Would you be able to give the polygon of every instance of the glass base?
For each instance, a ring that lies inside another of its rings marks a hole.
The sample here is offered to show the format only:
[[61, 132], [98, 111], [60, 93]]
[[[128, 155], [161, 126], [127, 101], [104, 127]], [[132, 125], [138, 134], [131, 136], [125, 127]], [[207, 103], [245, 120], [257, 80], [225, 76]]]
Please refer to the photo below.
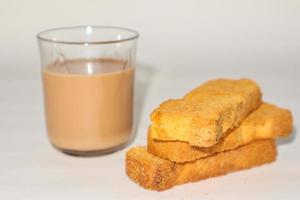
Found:
[[127, 146], [128, 142], [127, 142], [125, 143], [124, 143], [115, 147], [109, 148], [109, 149], [91, 150], [85, 151], [75, 150], [65, 149], [58, 147], [53, 144], [54, 148], [68, 155], [79, 157], [94, 157], [103, 155], [107, 154], [112, 153], [123, 148]]

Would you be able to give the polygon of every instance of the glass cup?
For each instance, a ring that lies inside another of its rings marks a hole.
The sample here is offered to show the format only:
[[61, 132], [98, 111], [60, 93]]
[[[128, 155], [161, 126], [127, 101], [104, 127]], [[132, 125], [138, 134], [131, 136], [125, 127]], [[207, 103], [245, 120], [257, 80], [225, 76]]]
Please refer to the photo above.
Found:
[[133, 137], [133, 107], [134, 75], [136, 63], [136, 48], [137, 40], [139, 35], [136, 31], [124, 28], [101, 26], [78, 26], [52, 29], [38, 33], [37, 37], [40, 51], [45, 110], [46, 124], [48, 137], [53, 146], [65, 153], [80, 156], [92, 156], [111, 152], [119, 149], [126, 145]]

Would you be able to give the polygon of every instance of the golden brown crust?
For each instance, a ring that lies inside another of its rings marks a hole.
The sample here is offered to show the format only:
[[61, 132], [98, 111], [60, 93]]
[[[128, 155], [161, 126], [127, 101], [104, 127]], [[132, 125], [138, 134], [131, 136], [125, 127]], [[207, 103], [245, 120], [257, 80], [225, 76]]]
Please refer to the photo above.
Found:
[[136, 147], [129, 150], [126, 154], [126, 172], [129, 177], [144, 188], [159, 191], [165, 190], [177, 185], [200, 180], [229, 173], [235, 171], [249, 168], [274, 161], [276, 157], [276, 147], [273, 140], [259, 140], [231, 151], [223, 152], [201, 159], [195, 161], [182, 164], [177, 164], [173, 162], [159, 158], [147, 152], [146, 147]]
[[259, 86], [253, 81], [246, 79], [237, 80], [221, 79], [209, 81], [189, 93], [183, 98], [175, 100], [169, 100], [161, 104], [159, 108], [155, 109], [151, 115], [152, 127], [154, 129], [153, 138], [161, 140], [174, 140], [185, 141], [194, 146], [207, 147], [215, 145], [229, 130], [239, 126], [240, 122], [253, 110], [260, 106], [261, 102], [261, 92]]
[[234, 149], [241, 146], [258, 139], [270, 139], [278, 137], [286, 136], [290, 134], [292, 130], [292, 116], [290, 111], [285, 109], [280, 108], [272, 104], [264, 103], [256, 110], [246, 117], [239, 127], [227, 135], [217, 144], [211, 147], [205, 148], [194, 147], [185, 142], [175, 141], [162, 141], [153, 139], [151, 129], [149, 129], [148, 138], [148, 151], [152, 154], [161, 158], [167, 159], [178, 163], [193, 161], [200, 158], [206, 157], [214, 153]]

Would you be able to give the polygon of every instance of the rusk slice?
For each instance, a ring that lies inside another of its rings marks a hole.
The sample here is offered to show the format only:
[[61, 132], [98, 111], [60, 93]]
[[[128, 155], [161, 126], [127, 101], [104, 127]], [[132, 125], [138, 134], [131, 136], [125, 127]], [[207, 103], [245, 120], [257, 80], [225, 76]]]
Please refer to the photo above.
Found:
[[270, 139], [278, 137], [283, 137], [289, 135], [292, 131], [292, 116], [289, 110], [280, 108], [272, 104], [264, 103], [260, 107], [245, 118], [239, 127], [235, 129], [227, 135], [217, 144], [207, 148], [191, 146], [187, 142], [173, 141], [163, 141], [152, 139], [153, 131], [149, 127], [148, 138], [148, 152], [158, 157], [181, 163], [193, 161], [200, 158], [206, 157], [214, 153], [235, 149], [238, 147], [259, 139]]
[[153, 133], [152, 137], [159, 140], [175, 140], [187, 142], [192, 146], [207, 147], [212, 146], [219, 142], [222, 137], [230, 130], [240, 125], [241, 121], [252, 111], [259, 107], [262, 103], [261, 98], [261, 92], [259, 86], [253, 81], [246, 79], [237, 80], [223, 79], [218, 79], [216, 80], [209, 81], [187, 94], [184, 98], [175, 100], [168, 100], [155, 109], [151, 115]]
[[272, 162], [276, 157], [276, 148], [273, 140], [259, 140], [244, 146], [242, 146], [235, 150], [218, 153], [218, 154], [191, 162], [180, 164], [159, 158], [147, 152], [146, 147], [136, 147], [129, 150], [126, 154], [126, 172], [129, 177], [144, 188], [154, 190], [160, 191], [168, 189], [174, 186], [207, 178], [226, 174], [235, 171], [249, 168]]

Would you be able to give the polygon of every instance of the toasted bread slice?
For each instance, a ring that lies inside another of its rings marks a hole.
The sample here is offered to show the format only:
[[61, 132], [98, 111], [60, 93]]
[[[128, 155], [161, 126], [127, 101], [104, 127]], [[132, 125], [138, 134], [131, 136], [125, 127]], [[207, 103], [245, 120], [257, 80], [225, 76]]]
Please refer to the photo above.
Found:
[[242, 79], [238, 80], [228, 79], [218, 79], [214, 80], [208, 81], [207, 82], [188, 93], [183, 97], [186, 99], [201, 99], [203, 95], [237, 95], [242, 96], [246, 103], [245, 105], [246, 107], [248, 106], [249, 107], [244, 110], [251, 110], [258, 107], [258, 104], [261, 104], [261, 97], [262, 95], [259, 86], [253, 81], [249, 79]]
[[162, 141], [153, 139], [152, 135], [153, 131], [149, 127], [148, 138], [148, 152], [158, 157], [181, 163], [186, 162], [193, 161], [200, 158], [206, 157], [214, 153], [233, 149], [258, 139], [270, 139], [289, 135], [292, 131], [292, 116], [290, 110], [283, 109], [271, 104], [265, 103], [260, 106], [260, 107], [245, 118], [239, 127], [235, 129], [227, 135], [217, 144], [208, 148], [190, 146], [188, 143], [177, 141]]
[[273, 140], [260, 140], [238, 148], [239, 149], [219, 153], [215, 155], [184, 164], [180, 164], [159, 158], [147, 152], [146, 147], [136, 147], [129, 150], [126, 154], [126, 172], [129, 177], [144, 188], [159, 191], [165, 190], [177, 185], [200, 180], [229, 173], [235, 171], [249, 168], [272, 162], [276, 157], [276, 147]]
[[153, 132], [152, 137], [159, 140], [175, 140], [187, 142], [191, 145], [202, 147], [207, 147], [212, 146], [219, 142], [222, 137], [230, 130], [238, 126], [241, 122], [249, 113], [257, 108], [262, 104], [260, 87], [253, 81], [246, 79], [237, 80], [221, 79], [217, 79], [206, 83], [187, 94], [184, 98], [175, 100], [169, 100], [163, 103], [156, 109], [152, 112], [151, 116]]

